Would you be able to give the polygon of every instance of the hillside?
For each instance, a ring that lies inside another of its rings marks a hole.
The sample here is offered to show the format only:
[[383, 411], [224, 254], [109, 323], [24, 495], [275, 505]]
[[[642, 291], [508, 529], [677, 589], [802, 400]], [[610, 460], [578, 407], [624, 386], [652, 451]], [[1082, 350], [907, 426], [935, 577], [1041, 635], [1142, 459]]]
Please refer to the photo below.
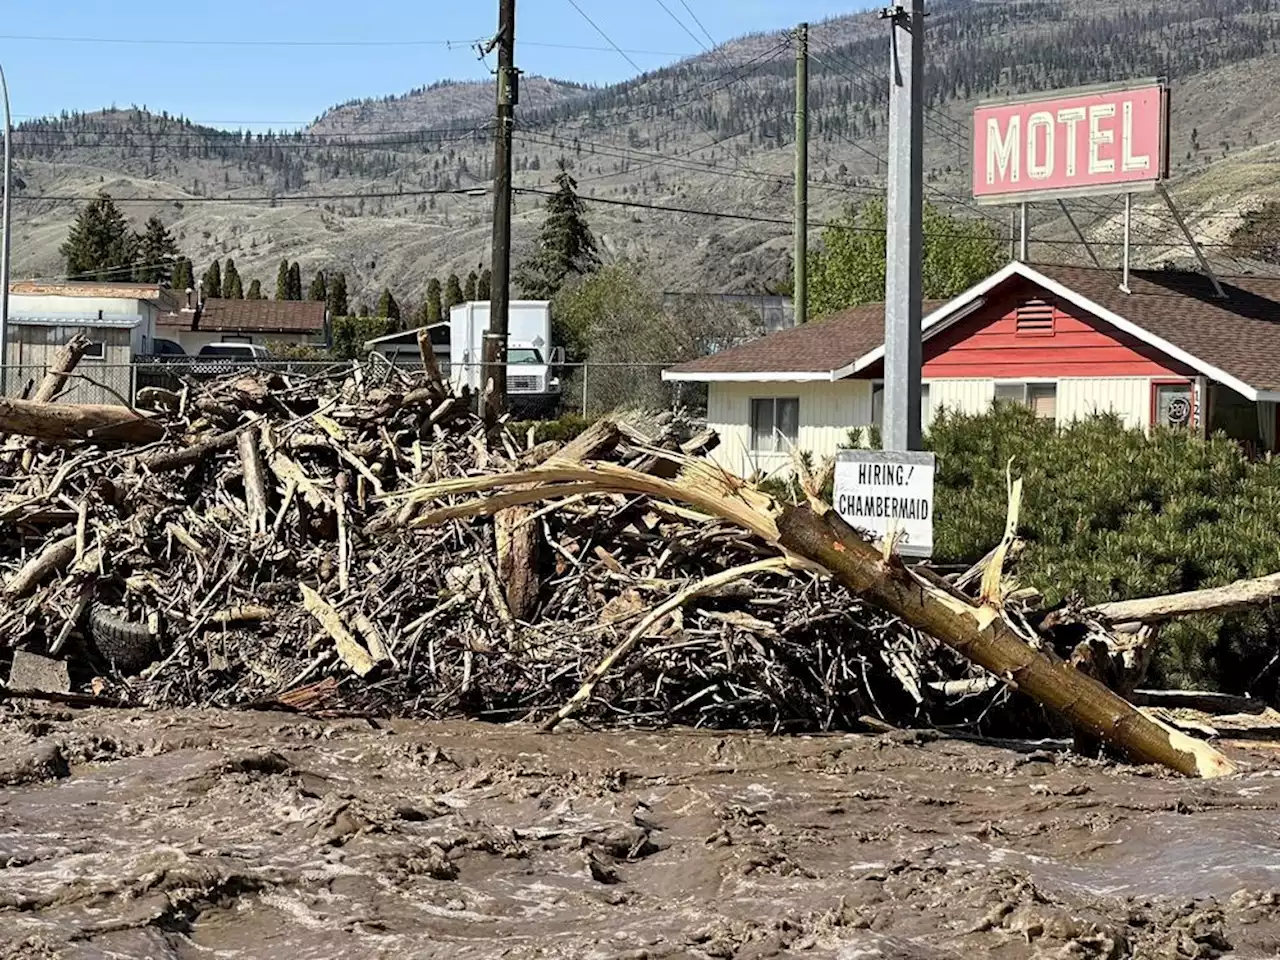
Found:
[[[200, 268], [213, 257], [233, 256], [243, 276], [261, 278], [269, 290], [280, 258], [298, 259], [306, 275], [319, 268], [347, 270], [354, 298], [370, 300], [384, 283], [407, 305], [419, 301], [427, 279], [489, 260], [490, 85], [440, 83], [403, 95], [334, 106], [306, 130], [269, 136], [216, 130], [131, 108], [24, 123], [15, 139], [24, 188], [15, 207], [15, 276], [58, 274], [58, 250], [79, 198], [105, 188], [139, 221], [158, 212]], [[787, 274], [791, 209], [793, 61], [788, 35], [754, 35], [620, 84], [596, 89], [526, 76], [516, 132], [516, 185], [527, 190], [547, 189], [559, 158], [570, 164], [584, 195], [610, 202], [589, 204], [592, 224], [607, 255], [648, 257], [671, 289], [761, 291]], [[1173, 81], [1175, 186], [1198, 230], [1220, 243], [1247, 208], [1280, 193], [1270, 177], [1270, 142], [1280, 140], [1280, 118], [1268, 99], [1280, 76], [1280, 0], [1062, 0], [1058, 1], [954, 0], [933, 4], [928, 22], [928, 199], [964, 216], [991, 218], [1008, 236], [1008, 211], [974, 208], [968, 200], [968, 110], [982, 97], [1149, 75], [1165, 75]], [[814, 25], [811, 44], [812, 200], [817, 221], [884, 188], [886, 27], [873, 13]], [[1140, 263], [1190, 260], [1167, 216], [1143, 201], [1138, 231]], [[1036, 210], [1035, 256], [1080, 260], [1085, 256], [1055, 204]], [[1117, 205], [1106, 198], [1073, 202], [1073, 213], [1092, 238], [1111, 244], [1118, 240]], [[540, 195], [517, 196], [516, 256], [524, 254], [539, 222]], [[654, 206], [733, 214], [735, 219], [647, 209]], [[1239, 263], [1220, 258], [1221, 269], [1240, 270]], [[1115, 246], [1101, 249], [1114, 262]]]

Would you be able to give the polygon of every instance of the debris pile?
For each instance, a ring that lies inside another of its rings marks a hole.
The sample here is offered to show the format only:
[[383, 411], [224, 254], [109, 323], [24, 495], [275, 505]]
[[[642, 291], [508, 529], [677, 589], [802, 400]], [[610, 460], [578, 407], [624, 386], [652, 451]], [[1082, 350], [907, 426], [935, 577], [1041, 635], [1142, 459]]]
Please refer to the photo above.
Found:
[[[247, 372], [185, 386], [181, 392], [145, 391], [145, 423], [116, 407], [109, 422], [59, 426], [56, 441], [11, 437], [3, 454], [0, 625], [8, 661], [15, 651], [67, 661], [75, 690], [130, 703], [361, 710], [435, 717], [546, 718], [594, 679], [582, 716], [611, 722], [692, 724], [814, 730], [856, 726], [862, 716], [908, 719], [924, 700], [925, 683], [964, 675], [958, 658], [938, 658], [935, 644], [854, 599], [838, 583], [783, 564], [775, 550], [735, 524], [645, 495], [557, 496], [487, 516], [421, 524], [428, 503], [408, 495], [423, 484], [532, 470], [547, 471], [536, 495], [546, 499], [556, 463], [613, 463], [661, 478], [675, 471], [662, 452], [698, 453], [716, 442], [670, 414], [633, 426], [601, 422], [565, 446], [486, 427], [436, 377], [356, 364], [339, 373], [309, 378]], [[742, 571], [709, 586], [704, 580], [726, 571]], [[695, 601], [679, 595], [700, 583]]]

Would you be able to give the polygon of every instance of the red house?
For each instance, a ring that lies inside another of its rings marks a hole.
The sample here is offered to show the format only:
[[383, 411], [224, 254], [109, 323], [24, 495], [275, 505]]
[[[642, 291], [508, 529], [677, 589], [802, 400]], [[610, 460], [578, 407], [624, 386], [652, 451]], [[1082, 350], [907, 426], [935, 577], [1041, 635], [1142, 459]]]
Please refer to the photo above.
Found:
[[[1134, 271], [1126, 291], [1116, 271], [1014, 262], [949, 302], [925, 304], [923, 418], [926, 424], [939, 408], [979, 413], [997, 399], [1021, 402], [1060, 423], [1110, 410], [1134, 428], [1167, 427], [1226, 432], [1254, 450], [1277, 450], [1277, 403], [1280, 399], [1280, 279], [1249, 277], [1224, 279], [1222, 298], [1204, 275], [1174, 271]], [[847, 442], [851, 429], [879, 423], [883, 392], [883, 306], [859, 307], [665, 370], [664, 380], [708, 383], [708, 420], [723, 436], [716, 459], [742, 475], [786, 466], [793, 448], [828, 457]]]

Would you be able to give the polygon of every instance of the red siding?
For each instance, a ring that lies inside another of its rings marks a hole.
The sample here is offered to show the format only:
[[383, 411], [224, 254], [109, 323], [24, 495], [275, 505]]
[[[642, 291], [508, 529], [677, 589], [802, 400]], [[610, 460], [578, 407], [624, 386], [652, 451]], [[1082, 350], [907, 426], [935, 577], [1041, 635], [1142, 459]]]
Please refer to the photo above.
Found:
[[[1016, 308], [1029, 298], [1051, 299], [1046, 292], [1027, 283], [992, 301], [957, 324], [924, 342], [924, 377], [931, 379], [985, 378], [1018, 379], [1073, 377], [1194, 377], [1194, 370], [1068, 304], [1056, 303], [1053, 334], [1016, 334]], [[867, 375], [880, 376], [881, 364]]]

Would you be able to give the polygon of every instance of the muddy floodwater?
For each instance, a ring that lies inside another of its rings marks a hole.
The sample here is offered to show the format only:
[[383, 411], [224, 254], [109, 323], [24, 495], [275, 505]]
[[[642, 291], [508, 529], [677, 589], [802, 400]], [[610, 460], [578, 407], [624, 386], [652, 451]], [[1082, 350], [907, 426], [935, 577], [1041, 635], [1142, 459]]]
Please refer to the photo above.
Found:
[[1199, 783], [1085, 760], [1030, 744], [1002, 747], [921, 735], [780, 737], [742, 734], [567, 731], [548, 737], [525, 727], [311, 719], [259, 714], [76, 711], [44, 708], [5, 713], [0, 731], [0, 956], [28, 958], [451, 958], [815, 958], [1280, 957], [1280, 759], [1262, 748], [1231, 748], [1249, 770], [1229, 780]]

